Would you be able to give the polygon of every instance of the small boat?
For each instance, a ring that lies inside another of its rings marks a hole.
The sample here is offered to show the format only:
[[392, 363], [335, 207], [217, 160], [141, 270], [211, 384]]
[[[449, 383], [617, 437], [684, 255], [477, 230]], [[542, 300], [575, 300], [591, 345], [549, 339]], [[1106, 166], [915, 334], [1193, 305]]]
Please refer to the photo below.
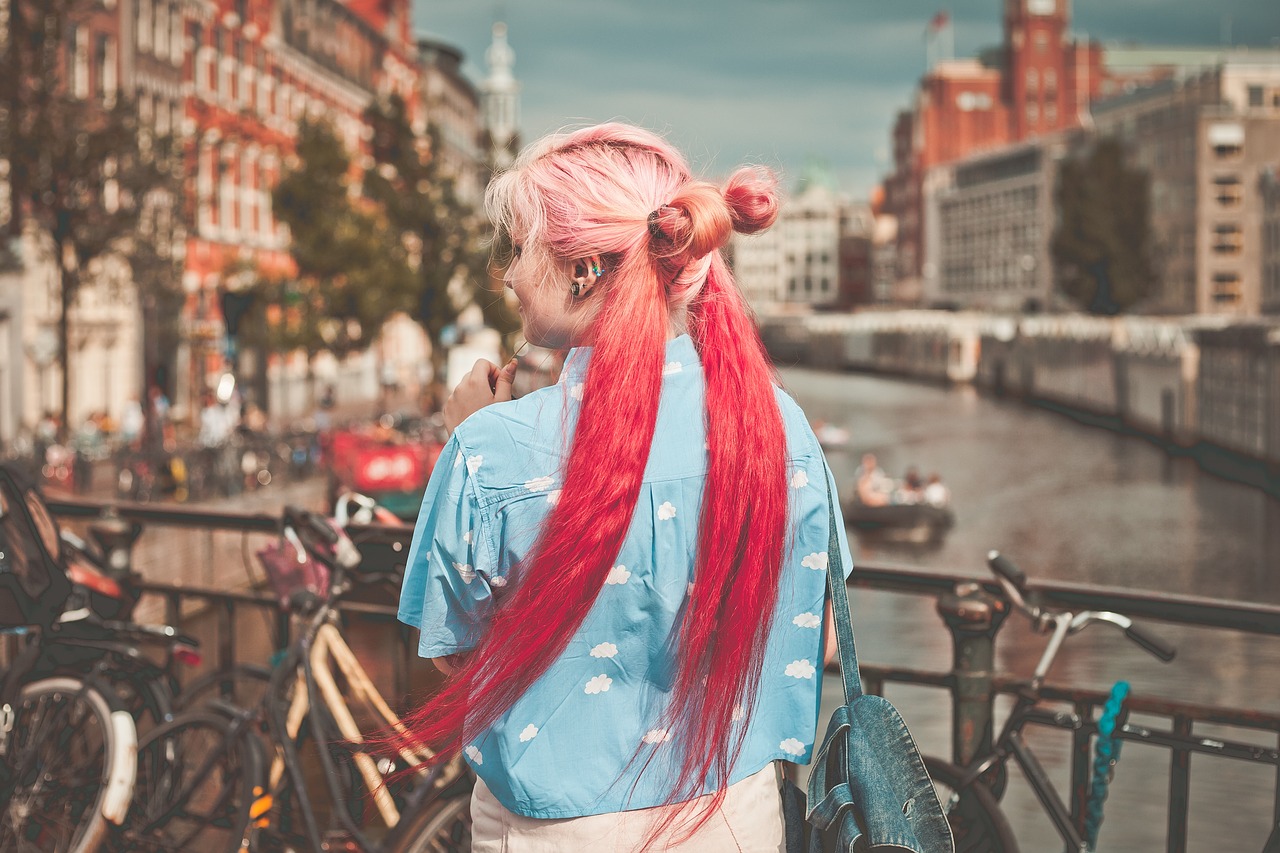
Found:
[[954, 524], [955, 516], [950, 507], [921, 503], [904, 503], [873, 506], [865, 504], [857, 498], [856, 489], [851, 489], [851, 496], [842, 501], [842, 510], [846, 526], [860, 530], [879, 532], [891, 537], [920, 542], [940, 539]]
[[815, 435], [821, 447], [828, 450], [843, 449], [849, 442], [851, 435], [848, 430], [824, 421], [817, 421], [812, 427]]

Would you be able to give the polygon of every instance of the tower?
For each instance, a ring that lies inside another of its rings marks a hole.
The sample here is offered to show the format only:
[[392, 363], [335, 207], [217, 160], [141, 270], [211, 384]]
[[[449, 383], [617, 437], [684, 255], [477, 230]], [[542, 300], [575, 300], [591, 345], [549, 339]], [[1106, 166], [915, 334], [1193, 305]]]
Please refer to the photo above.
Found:
[[518, 142], [519, 108], [519, 85], [512, 72], [515, 56], [507, 40], [507, 28], [504, 22], [496, 22], [492, 29], [492, 42], [484, 55], [490, 72], [481, 85], [482, 101], [482, 118], [489, 140], [489, 153], [494, 167], [498, 169], [506, 168], [512, 162]]
[[1011, 140], [1016, 141], [1057, 129], [1075, 122], [1074, 110], [1066, 109], [1067, 67], [1067, 30], [1069, 23], [1069, 0], [1005, 0], [1004, 22], [1005, 40], [1004, 98], [1009, 108]]

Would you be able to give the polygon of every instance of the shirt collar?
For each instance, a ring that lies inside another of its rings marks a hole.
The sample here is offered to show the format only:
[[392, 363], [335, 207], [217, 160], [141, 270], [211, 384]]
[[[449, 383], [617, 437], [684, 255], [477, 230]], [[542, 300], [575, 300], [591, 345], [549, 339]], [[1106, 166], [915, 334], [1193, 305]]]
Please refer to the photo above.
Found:
[[[682, 334], [668, 341], [665, 348], [664, 365], [664, 375], [669, 375], [696, 366], [700, 366], [700, 361], [695, 344], [688, 334]], [[576, 347], [569, 350], [565, 358], [560, 379], [560, 383], [585, 381], [592, 351], [592, 347]]]

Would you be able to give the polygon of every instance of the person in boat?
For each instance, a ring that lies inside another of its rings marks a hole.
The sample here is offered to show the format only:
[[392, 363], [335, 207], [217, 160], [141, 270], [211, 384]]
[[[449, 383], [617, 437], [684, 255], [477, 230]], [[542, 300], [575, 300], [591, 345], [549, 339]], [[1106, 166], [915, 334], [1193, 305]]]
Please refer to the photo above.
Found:
[[872, 453], [863, 454], [861, 465], [855, 474], [857, 499], [864, 505], [873, 507], [890, 505], [893, 492], [893, 482], [879, 466], [876, 456]]
[[943, 484], [940, 477], [937, 473], [931, 473], [923, 491], [924, 502], [932, 506], [943, 508], [949, 506], [951, 497], [948, 487]]

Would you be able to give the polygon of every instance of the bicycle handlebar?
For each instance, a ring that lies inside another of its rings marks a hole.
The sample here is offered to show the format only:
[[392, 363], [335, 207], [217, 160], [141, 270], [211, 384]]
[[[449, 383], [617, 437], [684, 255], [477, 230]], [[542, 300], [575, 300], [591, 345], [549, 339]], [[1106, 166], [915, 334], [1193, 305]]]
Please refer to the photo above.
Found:
[[[1071, 634], [1096, 621], [1112, 623], [1123, 630], [1126, 637], [1154, 656], [1165, 662], [1172, 661], [1176, 655], [1176, 648], [1162, 638], [1136, 626], [1129, 617], [1117, 614], [1089, 611], [1084, 611], [1072, 620]], [[1006, 587], [1006, 591], [1016, 608], [1026, 613], [1036, 624], [1049, 625], [1057, 617], [1039, 607], [1028, 604], [1021, 596], [1029, 590], [1027, 576], [1013, 562], [993, 549], [988, 554], [988, 565]], [[1056, 648], [1051, 650], [1056, 654]]]
[[1176, 648], [1160, 637], [1146, 632], [1131, 624], [1124, 632], [1125, 636], [1153, 655], [1165, 662], [1171, 662], [1176, 657]]

